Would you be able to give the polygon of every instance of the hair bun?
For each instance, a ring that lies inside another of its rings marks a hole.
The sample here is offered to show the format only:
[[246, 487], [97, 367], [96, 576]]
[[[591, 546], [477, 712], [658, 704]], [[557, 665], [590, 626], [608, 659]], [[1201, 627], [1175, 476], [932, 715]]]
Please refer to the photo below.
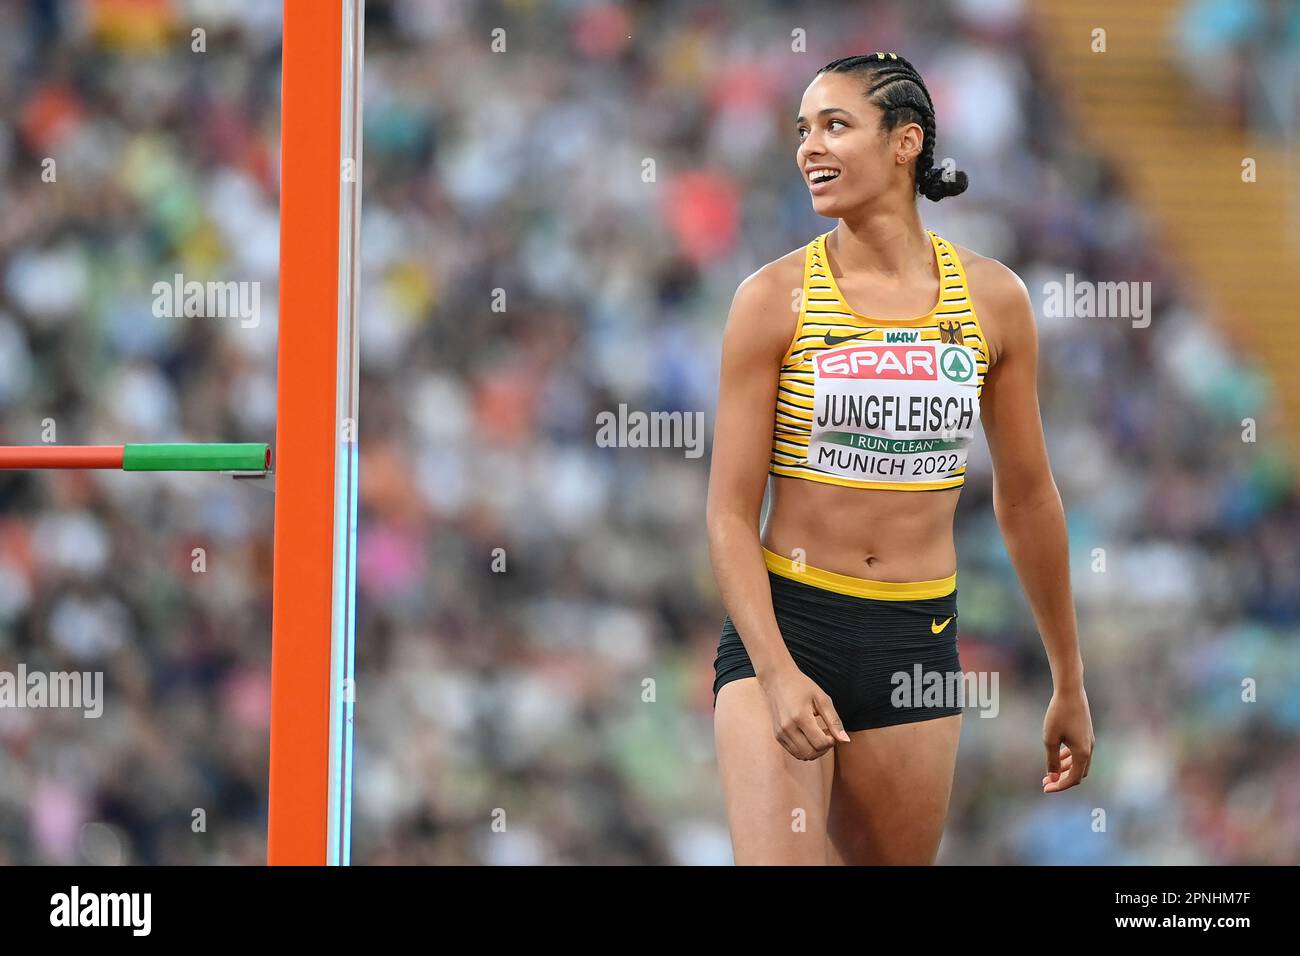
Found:
[[932, 201], [936, 202], [946, 197], [958, 195], [964, 192], [968, 186], [968, 177], [964, 171], [957, 170], [952, 179], [945, 178], [945, 170], [941, 167], [936, 166], [931, 168], [926, 174], [918, 189], [919, 193]]

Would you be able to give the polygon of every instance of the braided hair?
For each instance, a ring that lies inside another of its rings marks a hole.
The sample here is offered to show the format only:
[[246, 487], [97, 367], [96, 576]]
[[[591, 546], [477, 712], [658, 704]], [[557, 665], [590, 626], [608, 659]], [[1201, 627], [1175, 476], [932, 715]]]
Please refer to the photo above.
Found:
[[883, 128], [887, 131], [905, 123], [917, 123], [924, 130], [922, 149], [915, 162], [915, 186], [918, 193], [935, 202], [964, 192], [968, 185], [967, 173], [959, 170], [952, 179], [945, 179], [942, 168], [933, 165], [936, 131], [934, 107], [927, 89], [918, 71], [905, 59], [894, 53], [874, 53], [840, 58], [821, 68], [817, 73], [844, 73], [864, 76], [867, 81], [865, 94], [870, 101], [881, 108]]

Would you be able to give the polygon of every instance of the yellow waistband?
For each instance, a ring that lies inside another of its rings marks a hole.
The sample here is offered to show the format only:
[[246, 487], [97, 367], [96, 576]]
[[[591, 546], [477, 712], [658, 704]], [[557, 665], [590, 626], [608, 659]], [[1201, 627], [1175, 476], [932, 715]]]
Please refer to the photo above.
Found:
[[769, 570], [780, 576], [834, 592], [853, 596], [885, 600], [917, 600], [947, 596], [956, 588], [956, 573], [941, 579], [912, 582], [885, 582], [863, 579], [805, 565], [799, 568], [792, 560], [763, 547], [765, 562]]

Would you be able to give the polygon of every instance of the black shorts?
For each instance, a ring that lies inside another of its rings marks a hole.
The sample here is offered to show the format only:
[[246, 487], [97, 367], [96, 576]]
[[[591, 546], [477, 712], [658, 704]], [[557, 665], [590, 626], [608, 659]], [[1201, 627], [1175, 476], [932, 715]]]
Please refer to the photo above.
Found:
[[[764, 549], [777, 625], [797, 667], [829, 695], [847, 732], [961, 714], [960, 700], [953, 692], [963, 679], [958, 650], [955, 574], [949, 579], [901, 584], [869, 581], [809, 567], [798, 570], [791, 561]], [[754, 668], [729, 614], [725, 619], [715, 661], [714, 704], [721, 687], [729, 681], [755, 676]]]

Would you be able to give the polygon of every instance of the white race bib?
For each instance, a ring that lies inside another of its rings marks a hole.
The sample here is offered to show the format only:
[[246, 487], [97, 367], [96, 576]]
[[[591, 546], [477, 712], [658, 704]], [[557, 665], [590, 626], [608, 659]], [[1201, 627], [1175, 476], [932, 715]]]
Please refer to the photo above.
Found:
[[[963, 470], [979, 417], [977, 352], [966, 345], [933, 341], [906, 342], [858, 342], [814, 355], [814, 413], [807, 465], [841, 477], [864, 481], [921, 482], [949, 479]], [[895, 330], [886, 337], [903, 338]]]

